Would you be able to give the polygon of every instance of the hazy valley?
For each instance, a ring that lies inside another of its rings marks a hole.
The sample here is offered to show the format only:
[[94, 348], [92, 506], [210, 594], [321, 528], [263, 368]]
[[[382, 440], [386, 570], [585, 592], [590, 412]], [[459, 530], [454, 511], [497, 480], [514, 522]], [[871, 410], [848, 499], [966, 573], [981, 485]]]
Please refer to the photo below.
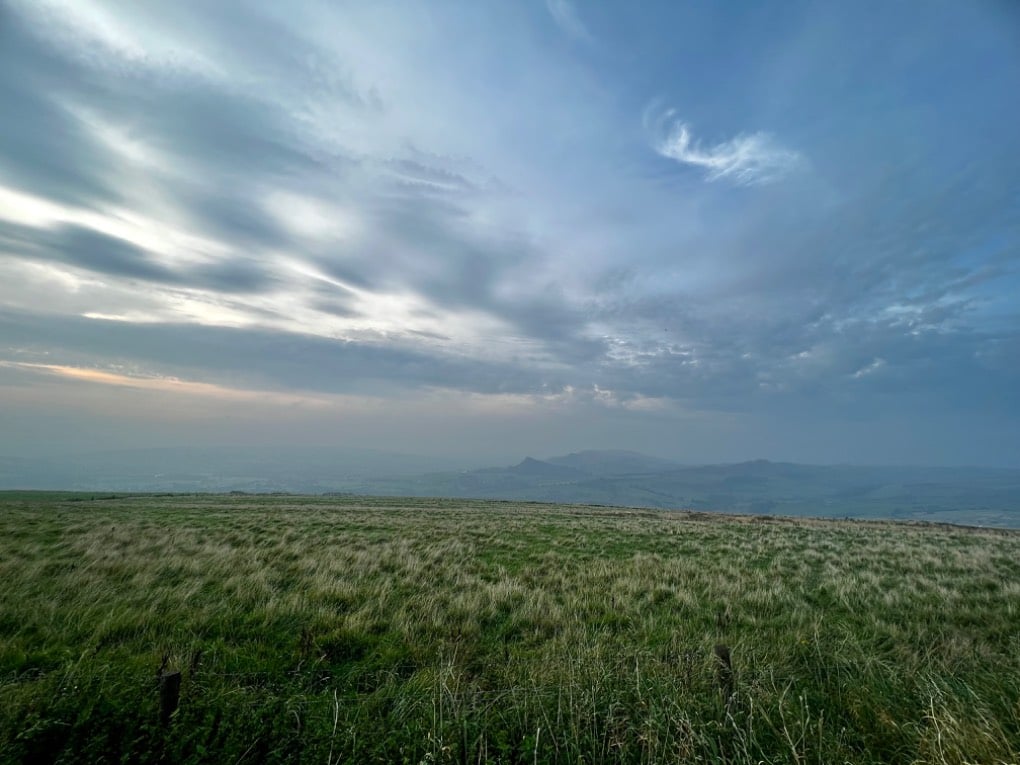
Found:
[[498, 499], [801, 516], [902, 519], [1009, 527], [1020, 526], [1020, 470], [985, 468], [835, 466], [804, 465], [763, 460], [721, 465], [682, 465], [666, 459], [625, 451], [584, 451], [542, 459], [526, 458], [514, 465], [499, 467], [466, 466], [456, 460], [350, 449], [235, 448], [158, 449], [71, 456], [61, 460], [0, 460], [0, 489], [56, 489], [82, 491], [173, 492], [227, 492], [320, 494], [335, 492], [374, 495]]

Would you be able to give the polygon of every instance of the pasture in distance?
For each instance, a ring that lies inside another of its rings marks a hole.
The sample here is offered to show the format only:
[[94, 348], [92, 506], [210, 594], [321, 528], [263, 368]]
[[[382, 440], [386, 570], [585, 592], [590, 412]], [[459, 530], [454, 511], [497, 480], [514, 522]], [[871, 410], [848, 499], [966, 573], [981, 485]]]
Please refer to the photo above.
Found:
[[[0, 496], [0, 761], [139, 762], [870, 763], [1004, 763], [1020, 761], [1020, 532], [942, 526], [733, 516], [468, 500], [216, 495], [148, 497], [13, 493]], [[161, 698], [157, 674], [180, 671], [182, 683], [172, 711]]]

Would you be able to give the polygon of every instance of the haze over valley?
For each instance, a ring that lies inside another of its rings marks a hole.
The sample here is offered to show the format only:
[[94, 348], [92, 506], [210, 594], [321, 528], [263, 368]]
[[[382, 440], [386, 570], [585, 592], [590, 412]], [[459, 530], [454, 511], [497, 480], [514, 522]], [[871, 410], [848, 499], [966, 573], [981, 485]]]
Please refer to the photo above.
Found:
[[94, 492], [219, 492], [387, 495], [497, 499], [800, 516], [898, 519], [1013, 527], [1020, 527], [1020, 470], [975, 467], [825, 466], [756, 460], [730, 464], [692, 465], [623, 450], [590, 450], [539, 459], [528, 457], [513, 465], [484, 467], [451, 459], [352, 449], [244, 447], [193, 449], [171, 448], [72, 455], [58, 460], [0, 458], [0, 489], [55, 489]]

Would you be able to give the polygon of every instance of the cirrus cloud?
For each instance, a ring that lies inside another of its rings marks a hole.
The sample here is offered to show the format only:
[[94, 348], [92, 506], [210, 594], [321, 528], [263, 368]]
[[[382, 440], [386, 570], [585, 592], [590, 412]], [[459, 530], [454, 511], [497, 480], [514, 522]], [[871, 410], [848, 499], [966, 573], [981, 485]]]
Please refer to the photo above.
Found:
[[712, 145], [704, 145], [693, 137], [691, 127], [677, 118], [673, 110], [669, 110], [659, 122], [664, 134], [654, 144], [655, 150], [662, 156], [683, 164], [703, 169], [709, 181], [727, 179], [741, 185], [760, 185], [778, 181], [802, 165], [804, 160], [800, 153], [783, 147], [770, 134], [763, 132], [738, 135], [731, 139]]
[[546, 0], [546, 6], [558, 26], [571, 38], [587, 42], [592, 42], [594, 38], [580, 17], [576, 9], [569, 0]]

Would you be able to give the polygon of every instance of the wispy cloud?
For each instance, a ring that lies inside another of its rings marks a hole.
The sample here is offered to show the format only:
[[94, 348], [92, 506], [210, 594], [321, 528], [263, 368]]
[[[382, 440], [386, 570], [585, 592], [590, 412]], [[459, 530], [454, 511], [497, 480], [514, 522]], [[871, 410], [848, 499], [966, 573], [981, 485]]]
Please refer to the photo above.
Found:
[[592, 42], [594, 37], [581, 19], [574, 5], [568, 0], [546, 0], [546, 6], [556, 23], [567, 35], [577, 40]]
[[263, 400], [286, 404], [325, 403], [323, 396], [317, 398], [306, 394], [292, 394], [275, 391], [264, 391], [233, 388], [217, 384], [163, 376], [128, 374], [92, 368], [0, 360], [0, 367], [53, 376], [66, 379], [95, 384], [221, 398], [248, 400]]
[[770, 134], [762, 132], [739, 135], [729, 140], [713, 145], [704, 145], [693, 137], [690, 125], [676, 118], [674, 110], [668, 110], [656, 123], [658, 136], [655, 140], [654, 147], [659, 154], [683, 164], [691, 165], [705, 170], [707, 180], [727, 179], [742, 185], [756, 185], [776, 182], [803, 164], [802, 155], [778, 144]]
[[[362, 411], [359, 432], [311, 416], [290, 430], [410, 446], [441, 430], [453, 449], [493, 449], [488, 404], [501, 425], [498, 450], [552, 430], [611, 446], [632, 431], [675, 445], [677, 429], [660, 401], [704, 415], [710, 442], [724, 411], [741, 455], [755, 432], [738, 423], [744, 412], [782, 423], [776, 443], [795, 444], [788, 433], [893, 413], [917, 428], [869, 428], [853, 448], [870, 457], [876, 436], [932, 430], [930, 413], [966, 407], [1002, 430], [1000, 439], [951, 439], [969, 460], [978, 440], [991, 460], [1020, 459], [1010, 426], [1020, 417], [1020, 327], [1016, 315], [1020, 213], [1008, 172], [1020, 158], [1012, 132], [1017, 54], [988, 10], [957, 3], [929, 26], [905, 62], [895, 43], [914, 30], [918, 1], [892, 4], [880, 25], [870, 11], [832, 12], [813, 0], [797, 13], [764, 15], [761, 28], [736, 30], [728, 3], [663, 3], [635, 15], [623, 4], [557, 0], [493, 3], [492, 13], [464, 14], [449, 4], [293, 2], [284, 9], [255, 1], [0, 0], [0, 355], [49, 366], [0, 368], [0, 428], [0, 452], [20, 449], [24, 432], [63, 445], [67, 432], [122, 427], [124, 398], [138, 401], [138, 423], [175, 408], [140, 403], [189, 391], [188, 433], [202, 426], [217, 440], [228, 412], [246, 434], [248, 406], [262, 411], [266, 390], [299, 397], [360, 396], [388, 401], [388, 431]], [[904, 99], [877, 99], [864, 86], [878, 78]], [[952, 81], [941, 65], [947, 45], [955, 45]], [[864, 46], [843, 21], [878, 34]], [[684, 425], [692, 462], [707, 458]], [[283, 422], [291, 401], [281, 399], [271, 422]], [[77, 424], [57, 430], [56, 407]], [[82, 412], [84, 396], [110, 403]], [[650, 105], [636, 126], [634, 104]]]

